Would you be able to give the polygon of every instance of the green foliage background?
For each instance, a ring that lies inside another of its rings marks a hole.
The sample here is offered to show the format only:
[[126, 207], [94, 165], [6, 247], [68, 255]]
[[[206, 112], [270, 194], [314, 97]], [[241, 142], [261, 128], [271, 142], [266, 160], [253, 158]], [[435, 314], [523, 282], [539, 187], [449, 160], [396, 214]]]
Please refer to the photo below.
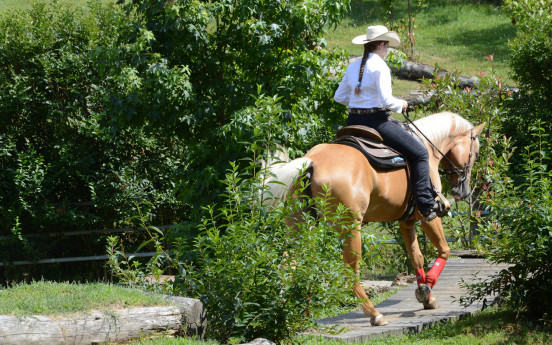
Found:
[[345, 57], [342, 53], [313, 49], [317, 45], [325, 47], [323, 34], [327, 27], [337, 25], [347, 9], [348, 1], [325, 1], [321, 0], [277, 2], [251, 1], [189, 1], [135, 0], [109, 6], [95, 0], [85, 9], [58, 3], [37, 2], [28, 10], [5, 13], [0, 18], [1, 45], [0, 54], [0, 170], [0, 228], [5, 246], [0, 259], [6, 261], [92, 254], [106, 242], [100, 237], [74, 237], [47, 241], [25, 238], [25, 234], [136, 226], [137, 203], [149, 224], [198, 223], [203, 205], [220, 199], [220, 181], [230, 161], [238, 161], [254, 151], [255, 139], [271, 136], [274, 141], [288, 142], [292, 152], [299, 154], [315, 143], [327, 139], [345, 116], [329, 96], [337, 86], [331, 70]]
[[491, 212], [487, 220], [481, 221], [479, 245], [489, 253], [491, 260], [512, 265], [488, 281], [474, 284], [467, 282], [471, 292], [466, 302], [482, 298], [487, 293], [499, 293], [509, 306], [542, 322], [549, 322], [552, 303], [548, 287], [552, 284], [552, 273], [547, 262], [552, 255], [552, 243], [551, 156], [552, 150], [550, 136], [552, 129], [550, 122], [551, 111], [548, 105], [552, 96], [549, 71], [552, 58], [552, 28], [551, 24], [552, 10], [547, 2], [539, 0], [507, 1], [503, 3], [518, 29], [518, 35], [508, 43], [512, 53], [511, 62], [514, 78], [519, 84], [521, 90], [505, 103], [507, 113], [497, 119], [496, 123], [500, 124], [502, 138], [497, 137], [492, 148], [492, 160], [487, 163], [486, 177], [483, 181], [484, 191], [481, 195], [481, 201]]
[[[109, 239], [110, 261], [114, 273], [125, 282], [135, 285], [147, 274], [160, 275], [168, 268], [180, 275], [175, 285], [160, 288], [201, 298], [213, 312], [213, 335], [224, 341], [268, 335], [280, 341], [308, 325], [305, 313], [349, 302], [343, 294], [342, 266], [338, 264], [339, 241], [328, 233], [328, 224], [343, 221], [338, 214], [306, 222], [300, 230], [307, 235], [290, 244], [282, 213], [273, 213], [255, 204], [255, 179], [259, 171], [257, 160], [275, 143], [285, 143], [294, 158], [318, 142], [327, 141], [344, 121], [346, 111], [331, 99], [343, 69], [346, 54], [339, 50], [327, 50], [324, 34], [344, 17], [350, 5], [349, 0], [269, 1], [127, 0], [113, 6], [94, 1], [85, 9], [38, 2], [30, 9], [0, 15], [0, 241], [0, 261], [94, 254], [104, 251], [106, 237], [58, 237], [59, 231], [180, 223], [179, 227], [166, 236], [160, 231]], [[486, 220], [469, 213], [469, 220], [479, 222], [478, 249], [492, 253], [495, 260], [514, 265], [491, 282], [473, 286], [473, 299], [499, 288], [506, 292], [510, 305], [546, 319], [551, 303], [543, 295], [552, 278], [545, 259], [551, 257], [550, 202], [550, 189], [550, 74], [552, 23], [549, 5], [543, 0], [502, 1], [517, 28], [517, 37], [510, 41], [512, 76], [520, 88], [512, 91], [492, 69], [473, 90], [458, 89], [456, 74], [426, 82], [426, 88], [436, 92], [432, 103], [415, 115], [444, 110], [454, 111], [476, 123], [488, 123], [474, 177], [476, 204], [493, 212]], [[87, 273], [64, 272], [62, 266], [50, 273], [33, 266], [26, 274], [51, 277], [72, 275], [81, 279], [99, 275], [99, 271]], [[124, 253], [140, 249], [156, 250], [155, 257], [146, 263], [126, 258]], [[284, 252], [294, 252], [298, 265], [293, 275], [280, 259]], [[408, 21], [386, 12], [388, 22], [404, 30]], [[21, 278], [20, 271], [10, 266], [3, 270], [3, 279]], [[397, 7], [395, 1], [380, 1], [381, 8], [390, 11]], [[424, 11], [430, 2], [417, 1], [415, 11]], [[50, 235], [46, 239], [28, 234]]]
[[[191, 91], [188, 68], [170, 66], [160, 56], [150, 53], [148, 44], [152, 34], [138, 30], [123, 11], [106, 7], [96, 3], [86, 10], [36, 2], [30, 10], [4, 14], [0, 20], [2, 39], [0, 58], [0, 165], [0, 183], [4, 192], [0, 195], [0, 227], [2, 235], [11, 235], [2, 251], [2, 261], [62, 256], [78, 256], [94, 250], [96, 239], [89, 240], [77, 237], [77, 243], [24, 239], [26, 234], [132, 226], [136, 202], [148, 202], [147, 219], [157, 223], [180, 221], [188, 208], [175, 197], [173, 181], [186, 149], [181, 139], [158, 128], [145, 132], [145, 126], [115, 128], [111, 114], [120, 109], [125, 100], [141, 98], [132, 106], [154, 114], [156, 109], [171, 112], [185, 104]], [[132, 120], [133, 110], [127, 107], [127, 118]]]

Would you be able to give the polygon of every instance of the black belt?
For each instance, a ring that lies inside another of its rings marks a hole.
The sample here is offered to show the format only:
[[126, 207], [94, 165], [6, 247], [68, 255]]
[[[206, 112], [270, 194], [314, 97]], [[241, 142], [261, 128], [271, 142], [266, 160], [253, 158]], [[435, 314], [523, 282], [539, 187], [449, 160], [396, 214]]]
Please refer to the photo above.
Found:
[[387, 109], [385, 108], [350, 108], [349, 111], [350, 114], [361, 115], [366, 115], [375, 113], [380, 112], [387, 112]]

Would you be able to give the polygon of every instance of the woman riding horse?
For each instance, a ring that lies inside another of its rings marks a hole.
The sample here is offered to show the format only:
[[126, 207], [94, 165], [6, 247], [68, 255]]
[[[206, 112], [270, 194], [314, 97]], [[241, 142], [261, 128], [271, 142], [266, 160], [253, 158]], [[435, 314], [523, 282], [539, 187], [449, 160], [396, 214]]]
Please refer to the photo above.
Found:
[[[353, 231], [338, 230], [344, 240], [343, 251], [343, 261], [358, 274], [362, 246], [360, 233], [361, 223], [399, 220], [408, 208], [410, 194], [414, 195], [418, 212], [405, 219], [400, 220], [400, 230], [416, 273], [418, 286], [415, 297], [427, 308], [436, 308], [437, 304], [431, 292], [450, 254], [440, 219], [446, 211], [444, 205], [435, 200], [432, 185], [440, 192], [441, 184], [438, 169], [440, 162], [446, 170], [451, 187], [450, 193], [458, 200], [463, 200], [470, 195], [470, 173], [479, 149], [478, 136], [481, 132], [484, 124], [475, 127], [465, 119], [453, 113], [439, 113], [417, 120], [415, 130], [426, 139], [420, 144], [401, 126], [389, 117], [391, 113], [387, 109], [397, 112], [406, 110], [408, 103], [392, 96], [390, 71], [383, 59], [387, 53], [388, 45], [397, 46], [400, 42], [398, 35], [383, 26], [370, 26], [365, 34], [354, 38], [352, 43], [365, 45], [363, 59], [349, 65], [335, 95], [335, 100], [349, 107], [348, 125], [365, 125], [377, 130], [387, 145], [402, 154], [412, 166], [409, 183], [405, 169], [380, 171], [372, 166], [361, 152], [347, 145], [331, 144], [320, 144], [312, 148], [305, 156], [286, 163], [279, 163], [269, 167], [270, 176], [265, 182], [274, 198], [264, 202], [276, 204], [277, 200], [293, 197], [294, 185], [308, 171], [311, 196], [322, 195], [328, 186], [335, 207], [340, 204], [348, 208], [354, 227]], [[425, 276], [423, 256], [418, 245], [415, 227], [417, 219], [422, 220], [421, 226], [431, 243], [437, 248], [438, 256], [429, 272]], [[362, 302], [363, 310], [373, 325], [380, 326], [388, 323], [372, 304], [357, 280], [353, 285], [353, 292]], [[290, 218], [289, 223], [300, 221], [300, 217]]]
[[[297, 182], [308, 176], [310, 195], [314, 196], [330, 194], [329, 202], [337, 209], [340, 205], [344, 205], [350, 213], [350, 218], [353, 228], [348, 224], [336, 224], [336, 231], [344, 239], [343, 248], [343, 262], [353, 269], [358, 276], [362, 248], [361, 237], [361, 223], [399, 220], [408, 208], [411, 191], [405, 169], [379, 170], [373, 167], [360, 151], [348, 145], [332, 144], [319, 144], [308, 151], [305, 156], [289, 161], [280, 155], [279, 163], [267, 164], [265, 185], [267, 198], [262, 201], [267, 204], [276, 206], [280, 200], [296, 197], [295, 192], [299, 188]], [[429, 153], [429, 174], [437, 190], [441, 191], [441, 184], [438, 165], [442, 164], [451, 186], [450, 193], [456, 200], [463, 200], [470, 195], [470, 172], [479, 151], [478, 137], [485, 124], [475, 127], [468, 121], [456, 114], [444, 112], [427, 116], [414, 122], [413, 130], [420, 131], [427, 139], [424, 144]], [[418, 211], [409, 217], [399, 221], [401, 234], [417, 276], [418, 287], [416, 294], [417, 299], [427, 309], [437, 308], [435, 297], [431, 296], [431, 290], [435, 285], [450, 254], [450, 250], [443, 231], [441, 220], [438, 216], [434, 220], [421, 222], [421, 228], [433, 245], [437, 248], [438, 256], [427, 275], [424, 272], [424, 258], [418, 244], [415, 226], [418, 219], [424, 218]], [[363, 310], [373, 325], [382, 326], [388, 323], [372, 304], [357, 279], [352, 287], [354, 293], [361, 301]], [[287, 221], [290, 226], [302, 220], [300, 211], [296, 216], [290, 217]]]
[[396, 121], [392, 120], [389, 116], [393, 111], [398, 113], [406, 111], [408, 106], [407, 101], [392, 97], [391, 78], [390, 70], [383, 59], [388, 54], [388, 46], [397, 47], [400, 43], [400, 39], [397, 33], [390, 31], [384, 26], [369, 26], [365, 35], [356, 36], [352, 41], [353, 44], [364, 45], [364, 53], [362, 59], [356, 61], [349, 65], [343, 78], [335, 94], [336, 101], [349, 107], [349, 114], [346, 125], [363, 125], [376, 129], [383, 139], [383, 143], [397, 151], [405, 157], [412, 167], [410, 178], [416, 204], [423, 217], [423, 221], [430, 221], [437, 217], [442, 217], [447, 211], [442, 203], [436, 202], [429, 174], [428, 153], [426, 148], [414, 138]]

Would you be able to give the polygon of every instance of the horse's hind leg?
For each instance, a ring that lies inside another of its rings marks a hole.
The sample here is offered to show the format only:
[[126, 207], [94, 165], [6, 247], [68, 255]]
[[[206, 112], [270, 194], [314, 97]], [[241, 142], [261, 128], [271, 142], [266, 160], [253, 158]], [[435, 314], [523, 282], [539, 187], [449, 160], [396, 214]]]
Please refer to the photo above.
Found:
[[[359, 265], [361, 253], [361, 242], [360, 229], [361, 225], [358, 221], [357, 224], [353, 230], [342, 235], [344, 239], [343, 259], [345, 264], [351, 267], [354, 271], [358, 279], [359, 275]], [[356, 297], [362, 301], [362, 307], [364, 314], [370, 317], [371, 324], [375, 326], [380, 326], [388, 324], [387, 320], [377, 311], [372, 303], [369, 299], [359, 281], [356, 278], [353, 285], [353, 291]]]
[[419, 247], [415, 227], [415, 220], [408, 221], [400, 221], [400, 228], [401, 234], [407, 248], [413, 268], [414, 268], [418, 287], [415, 293], [416, 297], [419, 302], [424, 304], [424, 308], [429, 309], [434, 309], [438, 307], [435, 299], [431, 294], [431, 290], [426, 284], [426, 278], [423, 266], [424, 266], [424, 258]]

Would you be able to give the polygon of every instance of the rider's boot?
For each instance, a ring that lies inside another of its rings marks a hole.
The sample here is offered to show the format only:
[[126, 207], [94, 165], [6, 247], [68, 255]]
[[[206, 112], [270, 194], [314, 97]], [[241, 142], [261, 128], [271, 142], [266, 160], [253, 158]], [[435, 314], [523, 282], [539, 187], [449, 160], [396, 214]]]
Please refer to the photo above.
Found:
[[437, 217], [441, 218], [447, 214], [448, 212], [447, 208], [446, 208], [445, 204], [440, 201], [436, 201], [432, 207], [427, 214], [421, 214], [425, 217], [421, 220], [427, 222], [431, 221]]

